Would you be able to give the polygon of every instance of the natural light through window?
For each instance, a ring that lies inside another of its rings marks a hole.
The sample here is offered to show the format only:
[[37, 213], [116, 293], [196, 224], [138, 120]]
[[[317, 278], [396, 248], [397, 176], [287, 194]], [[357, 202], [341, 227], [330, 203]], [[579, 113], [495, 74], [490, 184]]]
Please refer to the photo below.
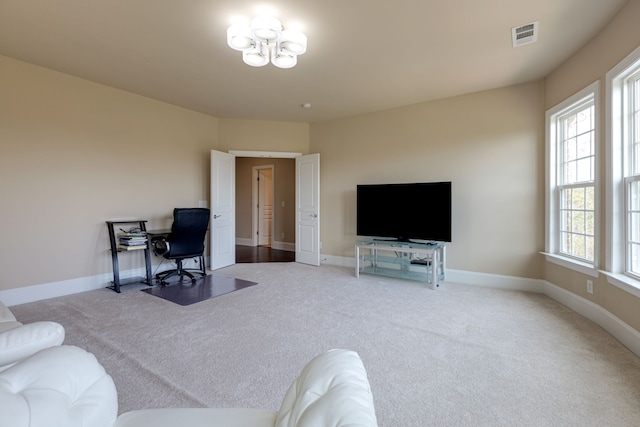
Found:
[[592, 275], [597, 274], [597, 185], [597, 133], [598, 83], [596, 82], [558, 105], [548, 110], [546, 115], [547, 129], [547, 215], [546, 254], [549, 260]]
[[605, 269], [609, 282], [640, 297], [640, 48], [638, 48], [607, 73], [607, 95], [610, 108], [608, 114], [607, 151], [608, 155], [607, 168], [607, 244]]
[[594, 111], [593, 100], [589, 101], [573, 109], [567, 114], [559, 118], [558, 153], [560, 171], [558, 187], [559, 204], [559, 253], [591, 262], [594, 262], [594, 246], [595, 216], [594, 203], [595, 193], [594, 188], [595, 146]]
[[626, 250], [627, 256], [626, 264], [628, 273], [640, 278], [640, 70], [628, 78], [626, 86], [628, 91], [628, 114], [625, 114], [627, 122], [628, 133], [627, 156], [628, 160], [627, 171], [625, 175], [626, 202], [626, 238], [627, 246]]

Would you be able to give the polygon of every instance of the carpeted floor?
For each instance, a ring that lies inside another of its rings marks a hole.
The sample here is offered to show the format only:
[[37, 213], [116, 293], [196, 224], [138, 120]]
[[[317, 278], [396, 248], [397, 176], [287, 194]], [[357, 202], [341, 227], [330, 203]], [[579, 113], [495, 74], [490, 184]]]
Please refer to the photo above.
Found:
[[358, 351], [368, 372], [380, 426], [637, 426], [640, 419], [640, 359], [598, 326], [543, 295], [445, 283], [439, 290], [431, 290], [420, 283], [367, 275], [355, 279], [352, 269], [328, 266], [314, 267], [294, 263], [238, 264], [216, 272], [260, 284], [186, 307], [141, 292], [142, 287], [125, 287], [120, 295], [105, 289], [11, 307], [19, 321], [54, 320], [66, 326], [67, 341], [95, 353], [117, 384], [121, 412], [139, 408], [196, 406], [278, 408], [289, 384], [312, 357], [333, 347]]

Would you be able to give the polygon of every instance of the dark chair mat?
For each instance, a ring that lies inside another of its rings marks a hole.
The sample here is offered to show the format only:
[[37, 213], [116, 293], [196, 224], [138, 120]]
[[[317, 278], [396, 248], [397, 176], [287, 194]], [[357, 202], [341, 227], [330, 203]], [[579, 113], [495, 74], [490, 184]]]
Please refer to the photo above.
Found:
[[185, 306], [226, 294], [235, 291], [256, 285], [257, 283], [217, 274], [211, 274], [197, 279], [194, 284], [189, 278], [185, 278], [181, 281], [176, 277], [173, 283], [171, 280], [167, 286], [161, 286], [157, 285], [149, 288], [142, 289], [142, 291], [175, 303], [180, 305]]

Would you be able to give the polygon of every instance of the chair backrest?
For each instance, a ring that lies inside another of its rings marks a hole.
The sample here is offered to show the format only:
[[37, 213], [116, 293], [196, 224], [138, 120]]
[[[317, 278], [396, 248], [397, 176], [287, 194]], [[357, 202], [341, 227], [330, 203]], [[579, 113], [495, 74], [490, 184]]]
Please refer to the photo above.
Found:
[[174, 218], [170, 234], [167, 239], [170, 244], [169, 252], [164, 255], [167, 258], [183, 258], [203, 255], [204, 249], [204, 240], [208, 228], [210, 215], [210, 210], [205, 208], [174, 208]]
[[276, 427], [377, 427], [377, 422], [372, 395], [365, 368], [358, 354], [352, 350], [335, 349], [319, 355], [307, 364], [286, 393], [276, 419]]

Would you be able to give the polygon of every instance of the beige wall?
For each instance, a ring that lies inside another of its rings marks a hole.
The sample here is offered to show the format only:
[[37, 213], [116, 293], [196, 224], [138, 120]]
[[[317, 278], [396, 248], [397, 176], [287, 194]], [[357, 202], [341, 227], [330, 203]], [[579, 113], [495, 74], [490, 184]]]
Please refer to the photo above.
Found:
[[[175, 206], [197, 206], [198, 200], [208, 200], [208, 153], [217, 143], [218, 119], [3, 57], [0, 57], [0, 166], [3, 212], [0, 224], [1, 246], [0, 290], [112, 272], [105, 220], [138, 218], [149, 219], [151, 226], [165, 226], [167, 217]], [[142, 254], [130, 254], [132, 260]]]
[[597, 80], [601, 81], [603, 94], [606, 73], [640, 45], [640, 27], [637, 23], [640, 18], [640, 1], [631, 0], [624, 7], [597, 36], [554, 71], [545, 80], [545, 109], [552, 107]]
[[[273, 165], [274, 200], [273, 221], [274, 233], [273, 240], [277, 242], [295, 243], [295, 159], [262, 158], [236, 158], [236, 238], [251, 239], [252, 223], [252, 205], [253, 166]], [[281, 237], [284, 232], [284, 238]]]
[[[535, 278], [541, 277], [541, 257], [538, 253], [544, 246], [544, 204], [543, 175], [544, 168], [543, 107], [543, 88], [540, 82], [456, 97], [330, 122], [312, 124], [310, 151], [321, 153], [321, 235], [324, 254], [353, 257], [355, 234], [355, 193], [357, 184], [407, 182], [452, 181], [452, 243], [447, 245], [447, 266], [454, 269]], [[424, 213], [408, 213], [408, 218], [426, 218], [430, 209], [437, 209], [426, 201]]]
[[[88, 277], [112, 272], [105, 220], [148, 218], [150, 228], [164, 228], [170, 226], [173, 207], [197, 206], [200, 200], [209, 200], [210, 150], [245, 149], [308, 152], [308, 125], [244, 120], [223, 120], [0, 56], [0, 198], [2, 205], [0, 260], [0, 290]], [[121, 269], [142, 267], [142, 253], [121, 256]]]
[[[545, 83], [545, 109], [552, 107], [595, 81], [599, 81], [601, 93], [600, 138], [600, 181], [605, 183], [606, 152], [605, 148], [606, 90], [606, 73], [640, 45], [640, 1], [629, 1], [621, 11], [607, 26], [601, 33], [546, 78]], [[544, 267], [544, 278], [553, 283], [594, 302], [618, 317], [631, 326], [640, 331], [640, 299], [609, 284], [603, 276], [595, 280], [593, 296], [586, 292], [586, 279], [591, 277], [545, 262]], [[600, 199], [600, 268], [604, 268], [606, 232], [606, 217], [605, 206], [607, 195], [605, 186], [601, 185], [602, 192]]]
[[309, 141], [309, 125], [305, 123], [261, 121], [255, 120], [220, 119], [219, 150], [225, 151], [230, 149], [234, 150], [296, 152], [307, 154]]

